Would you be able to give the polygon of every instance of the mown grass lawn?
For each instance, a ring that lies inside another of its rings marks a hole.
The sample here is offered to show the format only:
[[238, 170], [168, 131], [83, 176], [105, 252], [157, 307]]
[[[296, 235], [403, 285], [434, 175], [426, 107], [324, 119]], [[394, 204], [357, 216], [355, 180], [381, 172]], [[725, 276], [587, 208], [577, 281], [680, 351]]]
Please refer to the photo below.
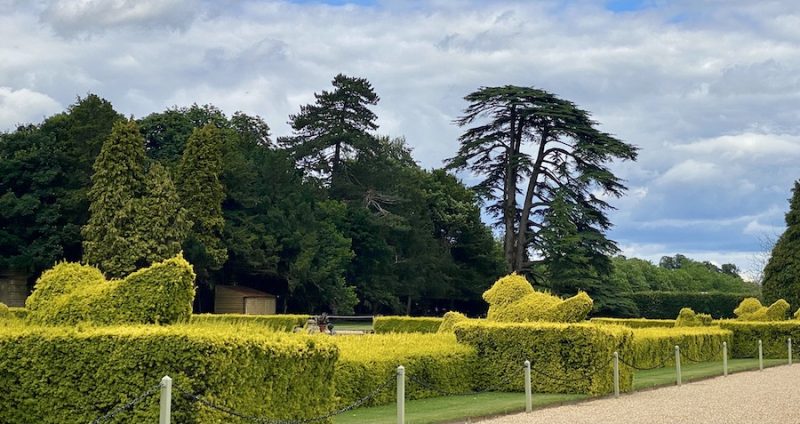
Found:
[[[411, 424], [431, 424], [453, 422], [459, 420], [520, 412], [524, 410], [524, 393], [507, 393], [492, 392], [470, 395], [443, 397], [406, 401], [406, 423]], [[355, 424], [359, 423], [396, 424], [396, 403], [387, 405], [356, 409], [335, 417], [334, 424]], [[675, 367], [668, 367], [652, 370], [635, 372], [633, 386], [635, 390], [639, 390], [675, 384]], [[687, 382], [710, 377], [722, 375], [722, 361], [682, 364], [682, 381]], [[565, 394], [534, 394], [533, 398], [534, 408], [578, 401], [589, 398], [585, 395]], [[731, 359], [728, 363], [729, 373], [758, 369], [758, 359]], [[785, 359], [764, 359], [764, 366], [769, 367], [787, 364]]]

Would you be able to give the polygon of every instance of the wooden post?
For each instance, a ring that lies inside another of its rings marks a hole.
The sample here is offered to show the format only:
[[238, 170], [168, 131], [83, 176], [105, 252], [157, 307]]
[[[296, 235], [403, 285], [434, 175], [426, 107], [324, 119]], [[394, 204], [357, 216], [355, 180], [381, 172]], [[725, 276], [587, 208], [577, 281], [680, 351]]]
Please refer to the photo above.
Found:
[[160, 405], [159, 424], [170, 424], [171, 416], [171, 399], [172, 379], [168, 376], [164, 376], [161, 381]]
[[723, 374], [726, 378], [728, 374], [728, 359], [727, 346], [727, 342], [723, 342]]
[[614, 393], [615, 397], [619, 397], [620, 392], [619, 383], [619, 355], [616, 350], [613, 354], [613, 375]]
[[528, 413], [532, 412], [532, 400], [531, 377], [531, 365], [529, 360], [524, 361], [524, 374], [525, 382], [524, 380], [525, 396], [525, 409]]
[[674, 348], [675, 352], [675, 359], [676, 379], [676, 383], [678, 386], [682, 386], [681, 372], [680, 353], [680, 349], [678, 345], [677, 344]]
[[397, 367], [397, 424], [405, 424], [405, 369], [402, 365]]

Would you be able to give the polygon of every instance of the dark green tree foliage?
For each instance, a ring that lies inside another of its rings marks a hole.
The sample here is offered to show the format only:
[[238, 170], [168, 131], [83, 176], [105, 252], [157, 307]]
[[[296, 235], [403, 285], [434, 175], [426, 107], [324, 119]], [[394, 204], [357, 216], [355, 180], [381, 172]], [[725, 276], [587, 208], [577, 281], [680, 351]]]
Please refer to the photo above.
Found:
[[192, 225], [184, 245], [185, 254], [190, 263], [194, 265], [199, 279], [206, 280], [208, 271], [220, 269], [227, 259], [227, 250], [223, 242], [223, 232], [225, 221], [222, 212], [222, 204], [225, 195], [220, 180], [222, 169], [222, 155], [223, 133], [213, 125], [208, 124], [200, 128], [195, 128], [186, 143], [177, 172], [177, 186], [181, 203], [186, 210], [188, 219]]
[[[604, 212], [611, 206], [593, 193], [598, 191], [611, 196], [620, 196], [626, 188], [607, 166], [614, 159], [636, 160], [637, 149], [598, 129], [588, 113], [572, 103], [540, 89], [512, 86], [482, 88], [464, 97], [470, 104], [457, 122], [461, 126], [471, 125], [460, 138], [461, 146], [456, 156], [447, 161], [450, 169], [466, 169], [482, 176], [483, 180], [476, 187], [484, 198], [490, 201], [489, 211], [496, 215], [504, 231], [504, 255], [509, 271], [530, 271], [539, 261], [531, 259], [544, 255], [546, 246], [541, 234], [543, 220], [557, 195], [562, 195], [567, 204], [581, 212], [571, 214], [582, 231], [592, 229], [594, 236], [605, 238], [605, 232], [611, 225]], [[609, 242], [592, 243], [603, 248], [591, 254], [606, 254]]]
[[765, 303], [771, 303], [778, 299], [783, 298], [795, 309], [800, 305], [800, 181], [794, 183], [789, 210], [785, 216], [785, 220], [787, 227], [776, 243], [772, 251], [771, 256], [764, 270], [763, 293]]
[[92, 166], [103, 142], [107, 137], [114, 122], [123, 118], [113, 110], [110, 103], [94, 95], [80, 99], [65, 112], [46, 119], [42, 124], [21, 126], [15, 131], [0, 135], [0, 268], [9, 267], [36, 275], [59, 259], [80, 260], [82, 254], [80, 229], [88, 220], [88, 204], [87, 193], [91, 184]]
[[195, 104], [187, 108], [172, 108], [160, 113], [155, 113], [147, 116], [139, 121], [140, 128], [146, 142], [146, 149], [149, 157], [158, 161], [171, 168], [176, 167], [179, 163], [187, 141], [194, 130], [210, 124], [218, 128], [228, 127], [228, 121], [222, 111], [211, 105], [200, 106]]
[[334, 90], [315, 94], [316, 102], [310, 105], [301, 106], [300, 113], [290, 116], [290, 123], [294, 131], [294, 136], [281, 140], [281, 144], [290, 149], [302, 167], [324, 178], [336, 178], [344, 159], [356, 153], [369, 150], [374, 146], [375, 140], [369, 132], [377, 129], [376, 116], [368, 107], [378, 104], [379, 98], [368, 81], [364, 78], [350, 77], [340, 74], [332, 80]]
[[114, 277], [122, 277], [136, 270], [135, 214], [131, 204], [141, 194], [144, 184], [144, 164], [145, 160], [144, 143], [134, 120], [116, 122], [111, 134], [105, 142], [95, 162], [92, 178], [92, 187], [89, 193], [90, 204], [89, 208], [90, 218], [82, 230], [84, 249], [84, 262], [98, 267], [108, 275]]

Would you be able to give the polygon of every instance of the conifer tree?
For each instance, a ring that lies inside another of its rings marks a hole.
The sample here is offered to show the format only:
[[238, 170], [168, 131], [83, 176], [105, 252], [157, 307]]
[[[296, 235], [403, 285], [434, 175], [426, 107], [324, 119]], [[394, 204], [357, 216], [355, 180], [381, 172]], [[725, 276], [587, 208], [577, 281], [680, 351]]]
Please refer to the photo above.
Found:
[[770, 303], [782, 298], [789, 302], [793, 309], [800, 307], [800, 181], [796, 181], [793, 190], [793, 195], [790, 201], [790, 208], [785, 217], [787, 228], [778, 240], [773, 249], [769, 260], [764, 270], [763, 293], [765, 303]]
[[88, 222], [82, 229], [85, 262], [98, 267], [111, 277], [121, 277], [135, 270], [136, 256], [132, 249], [136, 244], [131, 238], [134, 231], [134, 218], [131, 214], [131, 202], [139, 196], [143, 187], [145, 154], [144, 141], [134, 120], [123, 120], [115, 123], [109, 136], [105, 141], [93, 166], [92, 185], [88, 195], [90, 201]]
[[176, 184], [181, 202], [187, 213], [187, 219], [193, 223], [184, 244], [184, 253], [189, 261], [194, 265], [199, 278], [204, 279], [209, 271], [220, 269], [227, 259], [227, 252], [222, 239], [225, 222], [223, 217], [222, 204], [225, 195], [220, 179], [222, 168], [222, 147], [223, 139], [221, 131], [209, 123], [201, 128], [195, 128], [187, 141], [177, 172]]

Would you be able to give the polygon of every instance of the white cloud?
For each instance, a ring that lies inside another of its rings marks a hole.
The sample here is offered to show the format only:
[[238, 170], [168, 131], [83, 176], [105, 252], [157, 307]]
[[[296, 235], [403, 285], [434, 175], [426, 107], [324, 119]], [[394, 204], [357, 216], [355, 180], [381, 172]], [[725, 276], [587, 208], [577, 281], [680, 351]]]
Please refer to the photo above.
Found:
[[742, 159], [751, 160], [758, 158], [768, 158], [772, 160], [788, 159], [795, 160], [800, 159], [800, 135], [779, 134], [747, 133], [716, 137], [686, 144], [673, 146], [675, 150], [694, 155], [711, 155], [722, 160], [738, 160]]
[[690, 183], [707, 182], [711, 180], [715, 180], [723, 176], [723, 172], [715, 163], [698, 161], [693, 159], [688, 159], [673, 166], [657, 179], [657, 182], [663, 184], [681, 184]]
[[61, 111], [64, 107], [47, 95], [24, 88], [17, 90], [0, 86], [0, 124], [0, 130], [10, 130], [16, 125], [34, 121], [38, 121], [47, 116]]

